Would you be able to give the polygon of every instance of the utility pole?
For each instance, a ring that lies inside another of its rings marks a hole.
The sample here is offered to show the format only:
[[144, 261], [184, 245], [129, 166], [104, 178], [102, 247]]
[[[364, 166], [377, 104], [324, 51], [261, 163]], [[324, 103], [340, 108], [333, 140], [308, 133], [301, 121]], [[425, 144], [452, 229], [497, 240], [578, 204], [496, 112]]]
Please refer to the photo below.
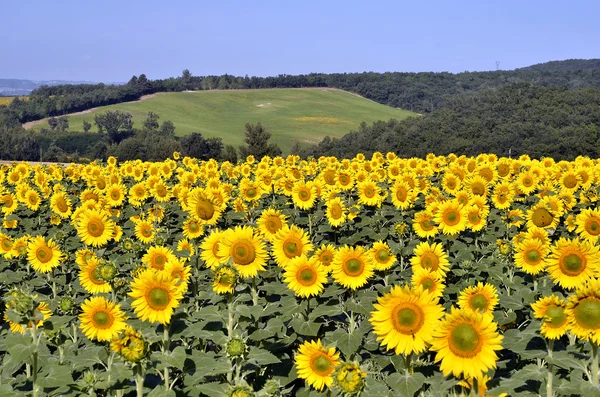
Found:
[[496, 71], [500, 70], [499, 69], [500, 61], [495, 61], [496, 65]]

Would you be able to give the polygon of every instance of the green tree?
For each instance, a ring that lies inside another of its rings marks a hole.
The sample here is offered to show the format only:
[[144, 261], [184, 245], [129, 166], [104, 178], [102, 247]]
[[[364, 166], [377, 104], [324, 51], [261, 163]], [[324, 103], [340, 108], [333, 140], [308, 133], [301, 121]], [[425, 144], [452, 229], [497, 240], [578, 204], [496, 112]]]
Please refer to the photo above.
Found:
[[252, 155], [259, 159], [265, 156], [269, 156], [274, 157], [282, 154], [282, 150], [275, 144], [269, 143], [269, 139], [271, 138], [271, 133], [264, 128], [260, 122], [256, 124], [245, 123], [245, 141], [246, 145], [239, 147], [240, 156], [243, 158]]
[[91, 131], [92, 124], [86, 120], [84, 120], [83, 125], [83, 129], [85, 133], [89, 133], [90, 129]]
[[111, 143], [119, 144], [119, 143], [133, 134], [133, 125], [132, 116], [130, 113], [119, 111], [109, 111], [105, 113], [96, 115], [94, 119], [100, 133], [106, 132]]
[[148, 112], [147, 116], [143, 123], [143, 126], [144, 130], [150, 131], [154, 131], [158, 130], [159, 126], [159, 115], [153, 112]]
[[224, 147], [221, 157], [223, 161], [228, 161], [234, 164], [236, 164], [238, 159], [237, 152], [234, 146], [229, 144]]
[[219, 138], [205, 138], [199, 133], [192, 133], [181, 138], [182, 153], [186, 156], [200, 159], [201, 160], [207, 160], [212, 158], [216, 159], [220, 159], [222, 154], [223, 146], [222, 140]]

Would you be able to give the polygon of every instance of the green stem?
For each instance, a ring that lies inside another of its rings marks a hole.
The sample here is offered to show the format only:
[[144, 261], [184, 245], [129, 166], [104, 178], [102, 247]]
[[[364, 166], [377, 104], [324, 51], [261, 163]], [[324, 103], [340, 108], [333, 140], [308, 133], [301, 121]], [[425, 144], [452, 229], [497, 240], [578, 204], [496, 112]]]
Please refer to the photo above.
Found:
[[306, 309], [306, 313], [305, 317], [306, 321], [308, 321], [310, 312], [310, 297], [306, 299], [307, 304]]
[[139, 397], [143, 397], [144, 393], [143, 392], [143, 388], [144, 378], [143, 369], [141, 364], [137, 364], [135, 368], [135, 372], [136, 376], [135, 380], [136, 386], [136, 396]]
[[[354, 313], [351, 309], [350, 311], [350, 315], [349, 332], [351, 334], [353, 333], [356, 327], [356, 325], [354, 317]], [[355, 303], [355, 290], [352, 291], [351, 299], [352, 303]]]
[[404, 355], [405, 367], [406, 375], [409, 376], [413, 375], [414, 374], [414, 370], [412, 360], [412, 353], [411, 353], [407, 355]]
[[547, 379], [546, 392], [546, 396], [549, 397], [553, 397], [553, 366], [552, 362], [553, 354], [553, 347], [554, 341], [555, 340], [551, 339], [548, 342], [548, 360], [549, 358], [548, 367]]
[[[230, 294], [228, 294], [227, 301], [228, 314], [227, 335], [230, 340], [233, 336], [233, 331], [235, 327], [234, 309], [234, 305], [233, 296]], [[231, 360], [231, 367], [227, 374], [227, 379], [228, 383], [232, 384], [233, 380], [234, 371], [236, 371], [235, 364], [235, 360]]]
[[259, 296], [258, 295], [256, 279], [258, 277], [253, 277], [252, 280], [251, 289], [251, 293], [253, 302], [253, 306], [257, 306], [258, 304], [258, 300]]
[[593, 385], [597, 387], [598, 385], [598, 346], [596, 343], [592, 342], [592, 369], [591, 367], [592, 375], [592, 381]]
[[479, 391], [478, 378], [476, 377], [473, 378], [473, 384], [470, 393], [471, 396], [475, 397], [479, 397]]
[[[170, 325], [164, 325], [163, 338], [163, 352], [164, 354], [168, 354], [170, 347], [169, 331]], [[164, 375], [165, 389], [168, 390], [170, 389], [169, 372], [169, 366], [167, 365], [164, 369]]]
[[32, 371], [33, 393], [33, 397], [37, 397], [40, 396], [40, 392], [39, 387], [37, 380], [38, 372], [38, 350], [39, 342], [37, 334], [37, 325], [33, 324], [32, 328], [32, 332], [33, 342], [35, 345], [35, 349], [32, 356]]

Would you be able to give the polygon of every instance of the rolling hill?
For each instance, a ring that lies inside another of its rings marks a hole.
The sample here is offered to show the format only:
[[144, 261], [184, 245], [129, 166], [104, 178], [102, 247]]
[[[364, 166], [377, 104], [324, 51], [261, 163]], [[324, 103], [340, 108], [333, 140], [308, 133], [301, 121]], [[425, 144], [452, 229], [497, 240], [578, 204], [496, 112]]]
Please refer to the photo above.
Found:
[[[159, 93], [144, 97], [143, 100], [101, 107], [74, 114], [68, 115], [70, 130], [83, 130], [84, 119], [93, 124], [95, 114], [113, 110], [129, 111], [133, 116], [135, 126], [140, 127], [148, 112], [156, 112], [160, 117], [160, 123], [170, 119], [175, 124], [177, 136], [181, 136], [200, 131], [206, 137], [220, 137], [225, 144], [239, 145], [243, 143], [244, 131], [244, 124], [260, 122], [272, 133], [272, 141], [280, 146], [284, 152], [288, 152], [296, 140], [301, 144], [316, 143], [326, 136], [340, 137], [357, 127], [363, 121], [370, 123], [378, 120], [403, 119], [418, 114], [383, 105], [342, 90], [325, 88], [297, 89], [216, 90], [172, 93]], [[38, 130], [48, 125], [45, 120], [28, 123], [24, 127]]]

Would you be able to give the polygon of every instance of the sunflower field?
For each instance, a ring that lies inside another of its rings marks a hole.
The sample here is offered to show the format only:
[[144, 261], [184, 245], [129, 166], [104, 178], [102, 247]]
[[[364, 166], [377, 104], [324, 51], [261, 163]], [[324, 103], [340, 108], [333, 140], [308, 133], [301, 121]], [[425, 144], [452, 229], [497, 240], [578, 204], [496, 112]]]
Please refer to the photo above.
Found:
[[211, 397], [292, 396], [600, 396], [598, 350], [600, 343], [600, 212], [596, 206], [600, 198], [600, 161], [582, 157], [570, 162], [527, 158], [510, 159], [484, 154], [474, 157], [449, 155], [404, 159], [390, 153], [350, 159], [249, 158], [237, 164], [182, 158], [177, 154], [161, 163], [119, 162], [43, 166], [20, 163], [0, 166], [0, 207], [3, 217], [0, 229], [0, 396], [207, 396]]

